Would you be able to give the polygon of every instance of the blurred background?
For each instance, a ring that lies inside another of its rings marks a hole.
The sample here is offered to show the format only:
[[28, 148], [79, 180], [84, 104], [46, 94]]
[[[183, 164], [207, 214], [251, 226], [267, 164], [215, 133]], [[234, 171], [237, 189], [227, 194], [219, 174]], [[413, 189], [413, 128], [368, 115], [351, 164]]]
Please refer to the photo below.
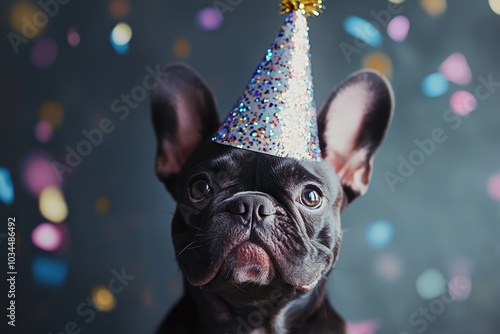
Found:
[[[16, 328], [6, 326], [7, 284], [1, 283], [2, 333], [151, 333], [182, 292], [181, 275], [175, 261], [170, 235], [170, 223], [175, 205], [153, 173], [155, 143], [149, 115], [149, 88], [158, 70], [171, 62], [184, 61], [202, 74], [217, 96], [221, 119], [230, 110], [284, 20], [278, 13], [278, 1], [246, 0], [135, 1], [131, 0], [78, 1], [65, 0], [1, 0], [0, 127], [0, 240], [2, 269], [7, 267], [7, 217], [16, 217]], [[350, 73], [367, 66], [387, 74], [394, 87], [397, 106], [393, 124], [376, 160], [369, 194], [353, 203], [343, 214], [344, 241], [340, 261], [330, 280], [330, 297], [334, 306], [349, 322], [350, 334], [391, 333], [401, 334], [426, 333], [500, 333], [500, 125], [500, 0], [436, 0], [390, 1], [383, 0], [325, 1], [327, 9], [320, 17], [309, 20], [317, 104], [321, 105], [335, 85]], [[5, 282], [6, 268], [0, 276]]]

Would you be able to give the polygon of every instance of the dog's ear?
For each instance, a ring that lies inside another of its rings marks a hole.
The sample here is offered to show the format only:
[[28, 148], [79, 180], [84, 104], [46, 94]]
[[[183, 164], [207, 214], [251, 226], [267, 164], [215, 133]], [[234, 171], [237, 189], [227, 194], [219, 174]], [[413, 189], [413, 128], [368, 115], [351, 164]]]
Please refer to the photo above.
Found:
[[210, 138], [219, 126], [219, 121], [214, 97], [206, 84], [196, 72], [184, 65], [176, 64], [163, 69], [157, 80], [157, 85], [152, 94], [152, 118], [157, 140], [156, 167], [156, 175], [166, 186], [168, 191], [173, 194], [177, 175], [186, 160], [199, 145]]
[[378, 73], [368, 70], [364, 70], [355, 73], [349, 77], [338, 87], [332, 93], [320, 113], [318, 119], [318, 126], [320, 138], [320, 144], [324, 160], [330, 164], [338, 174], [349, 202], [366, 193], [370, 181], [374, 156], [381, 143], [392, 118], [394, 105], [392, 88], [389, 82]]

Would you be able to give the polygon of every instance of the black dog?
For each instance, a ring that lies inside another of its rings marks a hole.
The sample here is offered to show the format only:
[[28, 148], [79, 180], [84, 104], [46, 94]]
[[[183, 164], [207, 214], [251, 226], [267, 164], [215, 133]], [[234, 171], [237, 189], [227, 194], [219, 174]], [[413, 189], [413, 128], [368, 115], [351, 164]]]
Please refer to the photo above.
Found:
[[211, 137], [220, 125], [214, 98], [204, 82], [193, 70], [181, 65], [174, 65], [163, 70], [152, 99], [152, 116], [158, 144], [155, 172], [178, 203], [172, 226], [172, 235], [178, 262], [185, 279], [185, 294], [165, 319], [158, 333], [300, 333], [345, 333], [344, 322], [330, 305], [326, 297], [327, 279], [337, 260], [342, 238], [340, 213], [356, 197], [365, 193], [369, 183], [374, 155], [382, 140], [392, 117], [393, 105], [392, 91], [388, 82], [375, 72], [361, 71], [347, 78], [332, 94], [319, 114], [318, 123], [323, 160], [319, 162], [306, 162], [238, 149], [212, 142]]

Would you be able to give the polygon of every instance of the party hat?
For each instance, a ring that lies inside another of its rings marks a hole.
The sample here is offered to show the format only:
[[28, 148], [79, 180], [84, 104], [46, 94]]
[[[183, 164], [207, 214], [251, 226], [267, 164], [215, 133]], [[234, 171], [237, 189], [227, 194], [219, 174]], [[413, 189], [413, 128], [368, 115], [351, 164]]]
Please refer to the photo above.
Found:
[[281, 157], [295, 158], [301, 160], [319, 161], [321, 159], [316, 118], [316, 108], [314, 99], [308, 26], [306, 16], [319, 14], [323, 7], [322, 0], [281, 0], [281, 11], [287, 16], [276, 38], [267, 51], [245, 89], [226, 119], [213, 137], [214, 142], [239, 148]]

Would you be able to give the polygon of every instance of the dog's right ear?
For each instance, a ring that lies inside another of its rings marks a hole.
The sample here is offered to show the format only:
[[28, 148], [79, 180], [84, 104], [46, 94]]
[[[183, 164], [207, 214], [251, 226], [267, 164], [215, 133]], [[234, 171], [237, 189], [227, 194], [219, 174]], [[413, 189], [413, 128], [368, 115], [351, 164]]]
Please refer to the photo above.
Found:
[[157, 79], [157, 85], [152, 94], [152, 119], [157, 141], [156, 163], [155, 167], [157, 176], [165, 185], [168, 191], [175, 197], [175, 187], [176, 177], [186, 160], [199, 145], [210, 138], [220, 126], [214, 97], [206, 84], [195, 71], [184, 65], [171, 65], [163, 70]]

